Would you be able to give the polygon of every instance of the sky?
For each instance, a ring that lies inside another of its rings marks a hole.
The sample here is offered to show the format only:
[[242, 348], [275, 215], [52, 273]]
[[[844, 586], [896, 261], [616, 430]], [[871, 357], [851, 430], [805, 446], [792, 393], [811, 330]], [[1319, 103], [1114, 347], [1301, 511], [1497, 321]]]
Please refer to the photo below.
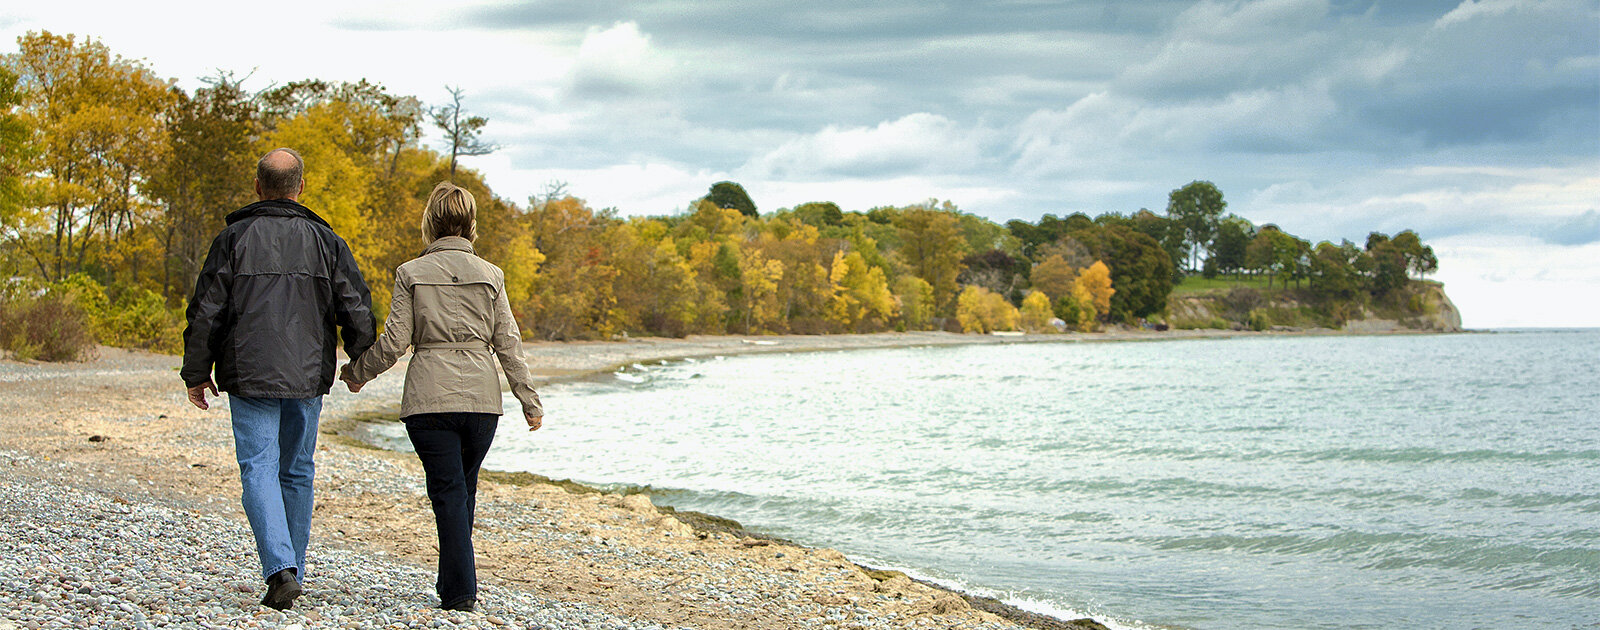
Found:
[[468, 2], [284, 0], [268, 6], [215, 2], [0, 2], [0, 52], [15, 52], [17, 35], [36, 30], [91, 36], [190, 90], [221, 70], [248, 77], [246, 89], [260, 89], [305, 78], [372, 81], [435, 106], [446, 101], [446, 85], [462, 88], [467, 110], [490, 119], [483, 135], [500, 150], [462, 162], [483, 172], [498, 195], [521, 202], [558, 181], [592, 206], [631, 215], [679, 213], [717, 181], [739, 181], [763, 212], [811, 201], [834, 201], [848, 211], [941, 199], [993, 221], [1165, 209], [1168, 193], [1194, 180], [1213, 181], [1224, 193], [1230, 213], [1310, 239], [1363, 242], [1370, 231], [1415, 230], [1437, 252], [1442, 280], [1469, 328], [1600, 326], [1600, 0], [1214, 1], [1016, 0], [1004, 2], [717, 0]]

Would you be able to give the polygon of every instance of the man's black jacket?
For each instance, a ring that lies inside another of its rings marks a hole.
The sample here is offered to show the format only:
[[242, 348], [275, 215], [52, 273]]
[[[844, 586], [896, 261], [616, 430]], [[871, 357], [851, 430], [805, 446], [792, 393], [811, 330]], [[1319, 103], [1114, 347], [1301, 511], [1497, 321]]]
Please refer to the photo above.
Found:
[[280, 199], [254, 203], [228, 215], [226, 227], [213, 241], [187, 309], [184, 359], [181, 375], [188, 388], [208, 381], [215, 364], [217, 388], [235, 395], [264, 398], [306, 398], [327, 394], [334, 381], [338, 328], [342, 328], [345, 349], [349, 357], [357, 357], [376, 341], [376, 326], [369, 291], [347, 245], [320, 216], [294, 201]]

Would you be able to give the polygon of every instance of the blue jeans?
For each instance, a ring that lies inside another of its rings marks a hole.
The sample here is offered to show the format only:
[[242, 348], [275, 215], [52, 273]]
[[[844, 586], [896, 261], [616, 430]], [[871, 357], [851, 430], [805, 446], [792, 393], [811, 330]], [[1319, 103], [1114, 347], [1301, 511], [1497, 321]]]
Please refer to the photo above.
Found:
[[299, 580], [305, 579], [305, 559], [309, 538], [313, 504], [314, 455], [322, 397], [300, 399], [252, 398], [229, 394], [229, 400], [237, 458], [241, 473], [243, 507], [255, 538], [264, 579], [284, 569], [295, 569]]

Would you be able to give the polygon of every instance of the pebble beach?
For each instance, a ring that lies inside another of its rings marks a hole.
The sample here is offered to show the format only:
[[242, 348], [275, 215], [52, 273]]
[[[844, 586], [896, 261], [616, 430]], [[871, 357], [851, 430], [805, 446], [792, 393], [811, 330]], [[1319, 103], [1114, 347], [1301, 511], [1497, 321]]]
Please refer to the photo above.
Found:
[[[475, 537], [481, 593], [475, 613], [441, 611], [433, 591], [435, 546], [432, 516], [414, 456], [374, 449], [346, 435], [360, 418], [381, 417], [396, 410], [405, 366], [396, 366], [356, 395], [338, 388], [326, 398], [317, 458], [316, 506], [304, 596], [283, 613], [258, 605], [263, 591], [251, 536], [242, 512], [225, 399], [203, 412], [187, 404], [177, 372], [179, 358], [103, 347], [92, 361], [62, 364], [0, 362], [0, 630], [52, 628], [705, 628], [1096, 628], [1093, 620], [1052, 620], [854, 564], [837, 551], [796, 546], [717, 521], [657, 508], [646, 495], [621, 496], [525, 476], [500, 476], [480, 483]], [[525, 350], [535, 374], [546, 380], [578, 377], [636, 362], [684, 357], [908, 346], [1157, 337], [1137, 332], [1110, 335], [1013, 338], [927, 333], [810, 337], [716, 337], [583, 343], [530, 343]], [[560, 411], [552, 408], [546, 422], [561, 422]]]

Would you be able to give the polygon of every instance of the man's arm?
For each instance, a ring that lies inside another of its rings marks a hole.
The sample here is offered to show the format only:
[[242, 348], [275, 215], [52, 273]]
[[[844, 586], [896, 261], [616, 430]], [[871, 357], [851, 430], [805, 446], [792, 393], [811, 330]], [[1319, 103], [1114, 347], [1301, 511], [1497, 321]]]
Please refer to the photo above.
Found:
[[180, 372], [192, 403], [202, 409], [208, 408], [203, 390], [210, 389], [214, 396], [217, 392], [211, 374], [221, 343], [227, 332], [228, 308], [231, 292], [232, 275], [230, 242], [225, 232], [215, 238], [196, 281], [194, 292], [186, 310], [187, 327], [184, 332], [184, 359]]
[[369, 289], [346, 243], [335, 235], [337, 257], [332, 280], [333, 302], [336, 322], [340, 328], [347, 356], [352, 360], [362, 355], [376, 340], [376, 321], [371, 309], [371, 298]]

